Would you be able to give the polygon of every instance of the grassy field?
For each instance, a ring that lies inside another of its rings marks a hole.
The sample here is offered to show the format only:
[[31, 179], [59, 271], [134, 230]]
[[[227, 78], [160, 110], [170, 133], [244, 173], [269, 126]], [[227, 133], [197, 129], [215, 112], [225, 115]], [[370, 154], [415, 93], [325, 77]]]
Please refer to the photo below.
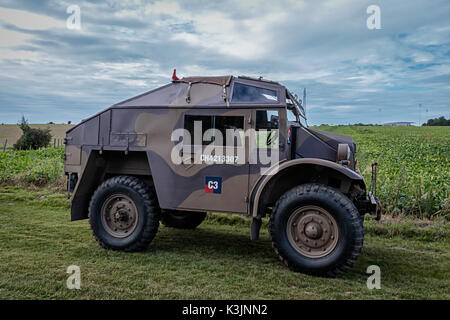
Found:
[[[0, 124], [0, 147], [3, 148], [3, 145], [6, 139], [7, 141], [7, 148], [12, 148], [13, 144], [19, 139], [22, 134], [22, 132], [18, 125], [14, 124]], [[63, 124], [30, 124], [30, 127], [35, 128], [39, 128], [43, 129], [48, 127], [51, 131], [52, 139], [52, 146], [55, 138], [60, 140], [60, 146], [62, 146], [62, 141], [65, 136], [65, 132], [75, 125]]]
[[[319, 278], [291, 272], [279, 260], [272, 250], [265, 221], [260, 241], [249, 241], [249, 221], [243, 217], [211, 214], [198, 229], [191, 231], [170, 229], [161, 225], [156, 237], [148, 249], [141, 253], [127, 253], [104, 250], [94, 241], [87, 221], [69, 222], [69, 203], [64, 196], [51, 190], [41, 189], [23, 191], [20, 187], [3, 187], [0, 192], [0, 299], [252, 299], [450, 299], [450, 263], [449, 224], [439, 219], [432, 221], [405, 219], [398, 221], [386, 216], [381, 223], [370, 220], [365, 222], [366, 234], [365, 245], [361, 256], [353, 268], [337, 279]], [[369, 265], [378, 265], [381, 269], [381, 290], [369, 290], [366, 286], [367, 277], [366, 270]], [[81, 290], [66, 289], [67, 270], [68, 265], [78, 265], [81, 270]]]

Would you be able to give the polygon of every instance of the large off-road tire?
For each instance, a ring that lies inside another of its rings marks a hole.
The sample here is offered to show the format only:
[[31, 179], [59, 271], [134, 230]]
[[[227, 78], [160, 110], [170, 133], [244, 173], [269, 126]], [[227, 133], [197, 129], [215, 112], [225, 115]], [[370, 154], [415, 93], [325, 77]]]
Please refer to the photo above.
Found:
[[318, 184], [305, 184], [293, 188], [280, 197], [273, 209], [270, 220], [270, 234], [274, 250], [288, 267], [295, 271], [315, 275], [334, 277], [351, 267], [359, 256], [362, 249], [364, 236], [360, 215], [353, 203], [345, 195], [333, 188]]
[[198, 212], [182, 211], [178, 211], [166, 210], [161, 215], [161, 221], [165, 226], [174, 228], [183, 229], [194, 229], [203, 222], [206, 217], [206, 212]]
[[126, 176], [117, 176], [103, 182], [95, 192], [91, 200], [89, 210], [89, 219], [93, 235], [100, 245], [107, 249], [130, 251], [140, 251], [145, 249], [150, 243], [156, 235], [159, 225], [160, 210], [155, 195], [145, 183], [136, 177]]

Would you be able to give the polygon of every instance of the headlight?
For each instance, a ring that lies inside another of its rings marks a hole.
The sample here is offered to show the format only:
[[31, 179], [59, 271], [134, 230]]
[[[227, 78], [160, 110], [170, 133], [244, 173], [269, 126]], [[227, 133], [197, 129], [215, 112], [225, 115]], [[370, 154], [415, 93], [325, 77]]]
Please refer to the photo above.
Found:
[[351, 150], [348, 144], [338, 144], [337, 157], [337, 161], [350, 160], [351, 154]]

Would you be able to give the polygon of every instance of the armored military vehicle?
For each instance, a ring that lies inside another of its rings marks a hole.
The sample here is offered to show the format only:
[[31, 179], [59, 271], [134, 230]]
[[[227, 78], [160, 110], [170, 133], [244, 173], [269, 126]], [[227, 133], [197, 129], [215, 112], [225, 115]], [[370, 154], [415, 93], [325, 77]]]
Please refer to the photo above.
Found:
[[356, 169], [356, 145], [351, 137], [307, 128], [303, 103], [285, 87], [279, 83], [258, 78], [226, 76], [214, 77], [187, 77], [179, 79], [174, 75], [171, 83], [114, 105], [83, 121], [68, 131], [65, 140], [65, 171], [68, 178], [68, 195], [71, 199], [71, 220], [89, 219], [93, 235], [101, 246], [107, 249], [133, 251], [144, 250], [156, 235], [160, 221], [168, 227], [190, 229], [197, 227], [205, 218], [208, 211], [246, 215], [252, 218], [250, 237], [254, 240], [258, 239], [262, 218], [270, 216], [270, 234], [274, 249], [284, 263], [293, 270], [316, 275], [335, 276], [351, 266], [360, 254], [363, 244], [363, 220], [366, 212], [380, 218], [381, 207], [375, 196], [374, 183], [370, 189]]

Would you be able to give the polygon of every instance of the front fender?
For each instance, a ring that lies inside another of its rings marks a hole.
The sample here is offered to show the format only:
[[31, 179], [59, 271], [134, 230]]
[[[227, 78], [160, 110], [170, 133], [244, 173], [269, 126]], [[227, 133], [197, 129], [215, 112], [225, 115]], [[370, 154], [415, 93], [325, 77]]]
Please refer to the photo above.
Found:
[[337, 163], [326, 160], [314, 158], [298, 158], [300, 159], [289, 160], [281, 162], [267, 170], [266, 174], [261, 177], [252, 189], [249, 205], [249, 213], [254, 217], [258, 217], [258, 207], [260, 202], [260, 198], [265, 188], [269, 183], [271, 181], [287, 170], [294, 167], [303, 168], [308, 165], [312, 165], [324, 168], [327, 168], [344, 176], [350, 180], [356, 181], [365, 187], [365, 183], [363, 177], [354, 171]]

